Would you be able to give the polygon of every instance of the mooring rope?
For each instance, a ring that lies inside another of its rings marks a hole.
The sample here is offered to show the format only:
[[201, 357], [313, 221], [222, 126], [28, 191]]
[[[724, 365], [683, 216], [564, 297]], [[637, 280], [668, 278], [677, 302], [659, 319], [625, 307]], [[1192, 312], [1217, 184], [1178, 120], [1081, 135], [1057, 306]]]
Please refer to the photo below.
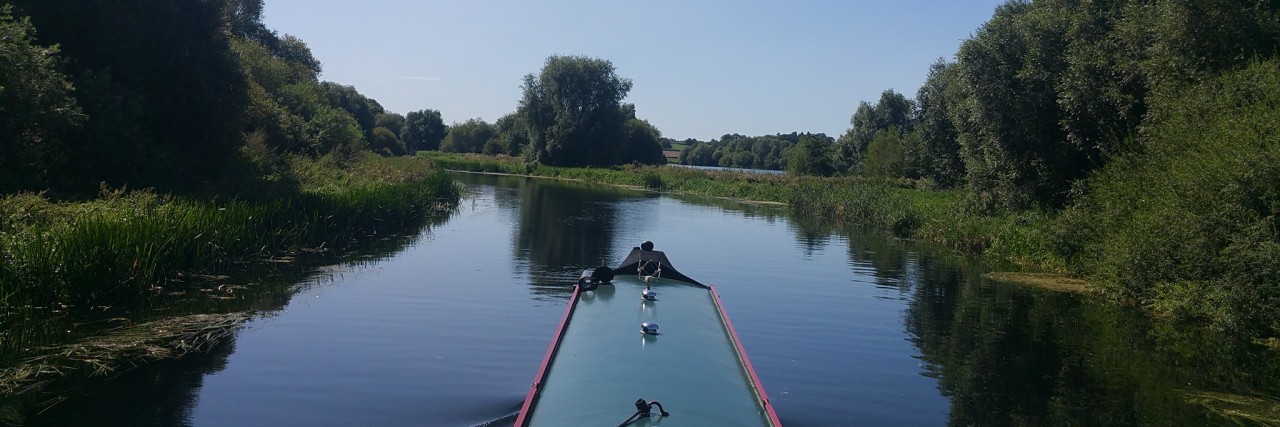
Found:
[[641, 418], [647, 418], [651, 416], [652, 407], [657, 406], [660, 412], [660, 416], [668, 416], [671, 414], [665, 410], [660, 402], [656, 401], [652, 401], [646, 402], [643, 398], [636, 400], [635, 406], [638, 410], [617, 427], [624, 427]]

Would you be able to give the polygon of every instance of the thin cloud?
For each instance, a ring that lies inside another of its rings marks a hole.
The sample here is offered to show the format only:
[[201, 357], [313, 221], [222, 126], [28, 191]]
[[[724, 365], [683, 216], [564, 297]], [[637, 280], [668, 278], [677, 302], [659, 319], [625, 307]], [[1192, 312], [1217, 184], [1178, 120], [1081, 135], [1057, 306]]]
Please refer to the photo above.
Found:
[[443, 80], [439, 77], [427, 76], [403, 76], [399, 78], [403, 80], [418, 81], [422, 81], [433, 82]]

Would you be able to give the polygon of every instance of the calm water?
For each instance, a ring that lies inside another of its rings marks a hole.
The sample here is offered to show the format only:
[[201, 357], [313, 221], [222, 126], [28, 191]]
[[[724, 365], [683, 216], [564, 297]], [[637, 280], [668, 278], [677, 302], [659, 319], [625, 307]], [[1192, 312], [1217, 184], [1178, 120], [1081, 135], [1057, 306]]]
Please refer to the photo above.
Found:
[[[944, 252], [874, 234], [842, 232], [792, 219], [780, 208], [691, 200], [524, 178], [458, 175], [467, 192], [457, 213], [417, 235], [390, 239], [364, 258], [317, 271], [268, 275], [236, 303], [191, 301], [180, 308], [147, 308], [151, 310], [213, 311], [252, 308], [262, 311], [232, 341], [210, 352], [63, 386], [56, 395], [14, 400], [0, 408], [0, 421], [33, 425], [192, 425], [197, 426], [508, 425], [520, 406], [570, 294], [570, 284], [582, 269], [619, 260], [631, 246], [652, 239], [685, 274], [716, 285], [782, 421], [789, 426], [897, 425], [1184, 425], [1231, 424], [1213, 413], [1242, 398], [1273, 405], [1280, 390], [1275, 354], [1247, 342], [1153, 325], [1142, 318], [1074, 297], [984, 281], [980, 269]], [[588, 402], [583, 404], [619, 404], [620, 420], [630, 414], [630, 402]], [[680, 403], [664, 402], [677, 415]]]

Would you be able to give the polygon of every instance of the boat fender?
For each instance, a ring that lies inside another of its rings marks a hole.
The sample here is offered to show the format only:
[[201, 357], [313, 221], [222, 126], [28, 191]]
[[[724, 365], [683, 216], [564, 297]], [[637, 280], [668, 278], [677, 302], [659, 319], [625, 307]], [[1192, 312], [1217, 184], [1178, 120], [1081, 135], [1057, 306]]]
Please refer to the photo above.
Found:
[[659, 335], [658, 328], [658, 324], [654, 322], [643, 322], [641, 325], [641, 332], [647, 335]]
[[612, 268], [605, 266], [599, 266], [594, 269], [591, 274], [592, 279], [602, 283], [606, 283], [611, 281], [615, 276], [615, 274]]

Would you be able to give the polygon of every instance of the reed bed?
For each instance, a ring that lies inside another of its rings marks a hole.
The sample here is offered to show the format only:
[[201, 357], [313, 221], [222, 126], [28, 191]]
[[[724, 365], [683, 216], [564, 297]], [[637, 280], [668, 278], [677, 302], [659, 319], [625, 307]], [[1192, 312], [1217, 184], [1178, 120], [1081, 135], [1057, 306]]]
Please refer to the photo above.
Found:
[[337, 177], [310, 180], [313, 187], [294, 195], [253, 202], [242, 200], [190, 200], [143, 191], [104, 190], [102, 197], [92, 202], [57, 203], [31, 193], [0, 198], [0, 306], [61, 304], [82, 305], [116, 301], [144, 294], [180, 274], [221, 274], [244, 262], [301, 252], [342, 249], [365, 236], [390, 234], [422, 222], [425, 217], [445, 211], [456, 205], [460, 193], [453, 182], [443, 171], [409, 173], [416, 167], [367, 159], [351, 169], [382, 167], [398, 177], [369, 177], [370, 171], [345, 171]]
[[174, 317], [151, 321], [121, 328], [64, 345], [50, 346], [32, 349], [24, 360], [0, 370], [0, 395], [24, 394], [41, 388], [53, 381], [73, 372], [80, 372], [92, 376], [109, 374], [159, 360], [177, 358], [193, 352], [206, 351], [232, 336], [253, 315], [245, 312], [218, 314], [202, 314]]

